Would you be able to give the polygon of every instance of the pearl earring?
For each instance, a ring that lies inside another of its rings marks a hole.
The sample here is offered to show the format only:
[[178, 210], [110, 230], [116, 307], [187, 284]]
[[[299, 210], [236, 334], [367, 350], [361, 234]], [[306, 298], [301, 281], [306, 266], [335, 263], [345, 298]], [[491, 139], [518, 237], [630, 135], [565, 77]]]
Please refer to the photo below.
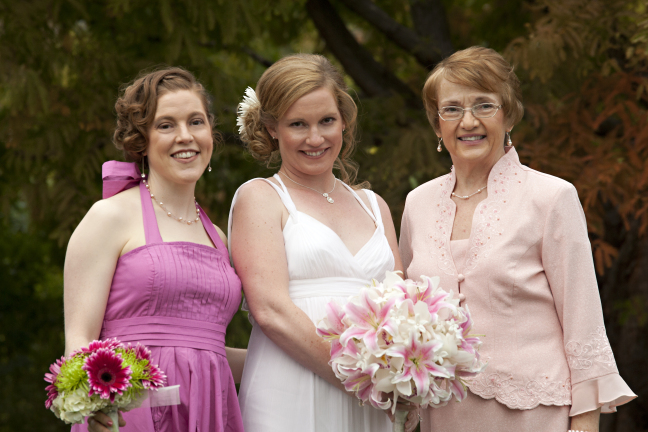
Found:
[[513, 146], [512, 139], [511, 141], [510, 131], [506, 133], [508, 141], [507, 142], [508, 146]]
[[208, 165], [208, 172], [211, 172], [212, 171], [211, 162], [209, 162]]
[[442, 144], [443, 140], [440, 136], [438, 140], [438, 145], [437, 150], [438, 152], [442, 152]]

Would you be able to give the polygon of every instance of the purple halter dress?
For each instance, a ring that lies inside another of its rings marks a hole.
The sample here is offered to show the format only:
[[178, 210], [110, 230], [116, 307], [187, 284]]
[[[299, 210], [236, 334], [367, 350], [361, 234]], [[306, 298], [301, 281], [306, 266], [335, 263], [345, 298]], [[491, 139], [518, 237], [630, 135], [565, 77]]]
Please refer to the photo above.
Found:
[[[242, 432], [243, 428], [234, 381], [226, 359], [224, 342], [226, 328], [239, 306], [241, 299], [241, 282], [230, 264], [227, 250], [207, 215], [200, 208], [200, 219], [216, 248], [189, 242], [163, 242], [158, 227], [152, 202], [134, 164], [111, 161], [103, 164], [104, 198], [139, 184], [143, 215], [146, 244], [123, 255], [118, 260], [111, 287], [100, 337], [102, 339], [115, 337], [125, 343], [143, 343], [151, 349], [153, 360], [167, 375], [167, 386], [180, 385], [180, 405], [136, 409], [122, 414], [127, 423], [122, 432]], [[72, 428], [73, 432], [87, 431], [86, 425], [77, 425]]]

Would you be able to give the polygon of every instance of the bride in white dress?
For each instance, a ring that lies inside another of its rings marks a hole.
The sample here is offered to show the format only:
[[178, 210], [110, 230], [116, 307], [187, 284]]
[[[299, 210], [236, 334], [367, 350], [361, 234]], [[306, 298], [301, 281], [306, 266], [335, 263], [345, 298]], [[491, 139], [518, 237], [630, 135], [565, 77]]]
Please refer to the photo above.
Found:
[[[242, 282], [253, 325], [239, 396], [245, 432], [302, 431], [311, 432], [388, 432], [393, 428], [387, 413], [366, 405], [361, 407], [355, 396], [346, 391], [329, 366], [330, 344], [316, 335], [315, 326], [325, 315], [325, 305], [333, 299], [342, 304], [373, 278], [383, 280], [386, 271], [402, 270], [394, 227], [388, 207], [381, 197], [368, 190], [352, 188], [357, 170], [350, 157], [353, 150], [357, 108], [347, 92], [341, 74], [322, 56], [300, 54], [283, 58], [268, 69], [258, 81], [255, 97], [250, 89], [240, 111], [241, 137], [251, 155], [267, 164], [280, 163], [280, 169], [272, 178], [251, 180], [239, 188], [231, 205], [229, 235], [233, 263]], [[417, 423], [416, 411], [411, 411], [406, 429], [413, 430]], [[333, 176], [334, 165], [339, 173], [340, 181]]]

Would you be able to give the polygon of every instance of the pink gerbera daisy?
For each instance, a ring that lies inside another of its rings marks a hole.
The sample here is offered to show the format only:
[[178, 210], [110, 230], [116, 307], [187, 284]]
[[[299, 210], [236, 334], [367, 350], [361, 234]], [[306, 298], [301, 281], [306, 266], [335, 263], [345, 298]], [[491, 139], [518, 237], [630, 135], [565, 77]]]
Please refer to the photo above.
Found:
[[60, 366], [65, 362], [65, 357], [61, 357], [61, 359], [57, 359], [55, 363], [51, 364], [49, 369], [51, 373], [46, 373], [44, 380], [50, 383], [45, 389], [48, 393], [48, 398], [45, 404], [46, 408], [50, 409], [54, 400], [58, 395], [58, 390], [55, 384], [59, 373], [60, 373]]
[[106, 349], [113, 350], [117, 348], [124, 348], [123, 344], [116, 338], [109, 339], [103, 340], [96, 340], [91, 342], [87, 348], [82, 348], [78, 351], [85, 353], [92, 353], [96, 352], [100, 349]]
[[151, 363], [151, 353], [149, 349], [145, 346], [140, 344], [141, 343], [137, 343], [137, 345], [132, 349], [134, 349], [136, 354], [136, 358], [139, 360], [147, 360]]
[[114, 403], [115, 393], [123, 394], [123, 391], [131, 386], [130, 380], [131, 372], [130, 367], [123, 367], [123, 362], [121, 356], [109, 349], [101, 348], [88, 357], [83, 367], [88, 375], [88, 380], [90, 388], [89, 395], [99, 394], [102, 399], [109, 399]]
[[162, 372], [157, 365], [152, 365], [154, 364], [149, 363], [148, 370], [149, 376], [148, 380], [143, 380], [142, 383], [145, 389], [151, 387], [156, 389], [163, 386], [166, 376]]

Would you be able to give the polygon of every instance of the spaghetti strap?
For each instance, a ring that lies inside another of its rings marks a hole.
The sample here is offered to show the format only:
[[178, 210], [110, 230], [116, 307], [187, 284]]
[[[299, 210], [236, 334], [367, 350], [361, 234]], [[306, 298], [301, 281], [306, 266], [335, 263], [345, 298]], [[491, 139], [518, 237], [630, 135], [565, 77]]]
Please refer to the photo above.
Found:
[[[379, 223], [377, 217], [379, 216], [373, 211], [369, 210], [366, 205], [353, 188], [352, 188], [345, 183], [340, 181], [352, 194], [362, 207], [373, 220], [377, 227]], [[371, 194], [367, 193], [370, 203], [372, 203], [372, 210], [373, 208], [373, 204], [371, 198]], [[368, 190], [363, 190], [366, 192]]]
[[204, 228], [214, 245], [216, 249], [224, 253], [227, 248], [210, 219], [200, 205], [197, 205], [200, 211], [199, 216]]
[[141, 181], [139, 186], [142, 205], [142, 211], [146, 244], [164, 243], [163, 242], [159, 229], [152, 202], [148, 191], [145, 186], [144, 181]]
[[376, 196], [374, 192], [368, 189], [363, 189], [368, 198], [371, 205], [371, 208], [376, 219], [376, 224], [384, 234], [384, 226], [380, 209]]

